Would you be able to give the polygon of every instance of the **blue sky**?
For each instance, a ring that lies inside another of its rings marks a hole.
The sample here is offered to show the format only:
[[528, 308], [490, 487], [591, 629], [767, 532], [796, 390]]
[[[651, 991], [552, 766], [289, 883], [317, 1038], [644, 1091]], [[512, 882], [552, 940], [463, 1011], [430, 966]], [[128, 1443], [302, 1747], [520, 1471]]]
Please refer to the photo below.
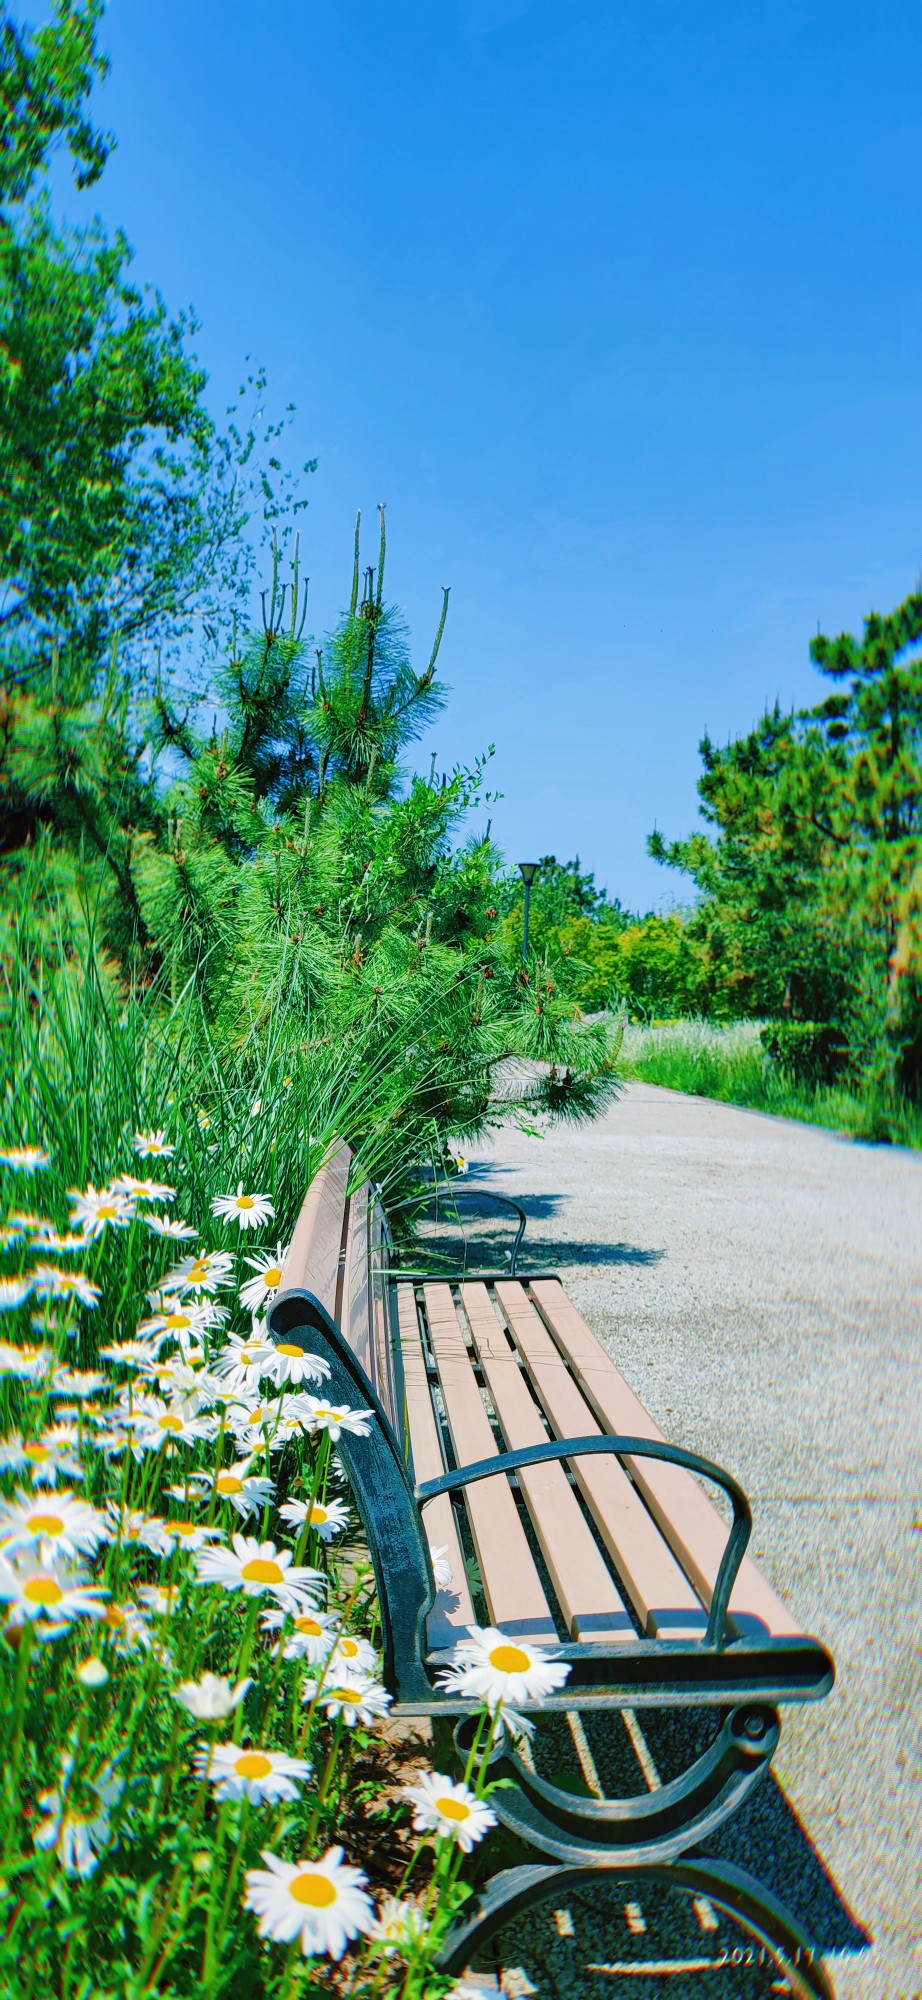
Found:
[[453, 589], [442, 663], [452, 702], [419, 756], [448, 765], [496, 742], [494, 830], [511, 859], [575, 854], [631, 906], [667, 904], [683, 887], [644, 855], [653, 824], [676, 836], [695, 824], [699, 734], [724, 739], [747, 728], [767, 701], [805, 702], [821, 687], [806, 654], [812, 632], [854, 626], [869, 608], [887, 609], [914, 585], [922, 562], [918, 465], [922, 443], [919, 60], [922, 22], [917, 6], [849, 0], [705, 0], [439, 0], [326, 0], [112, 0], [103, 36], [114, 68], [97, 107], [120, 144], [91, 202], [137, 246], [136, 274], [156, 281], [172, 307], [195, 305], [214, 410], [223, 411], [249, 353], [267, 366], [272, 400], [297, 404], [291, 459], [319, 458], [302, 524], [317, 630], [332, 622], [347, 590], [353, 511], [361, 505], [372, 542], [376, 503], [388, 502], [390, 582], [426, 658], [445, 582]]

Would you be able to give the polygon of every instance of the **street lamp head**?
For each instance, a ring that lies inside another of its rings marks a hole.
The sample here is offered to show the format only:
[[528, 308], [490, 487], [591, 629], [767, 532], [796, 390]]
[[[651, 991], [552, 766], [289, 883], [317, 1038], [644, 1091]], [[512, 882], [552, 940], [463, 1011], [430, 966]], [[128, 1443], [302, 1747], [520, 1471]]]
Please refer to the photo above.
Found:
[[539, 870], [540, 863], [534, 862], [519, 862], [518, 866], [524, 884], [528, 888], [533, 882], [535, 877]]

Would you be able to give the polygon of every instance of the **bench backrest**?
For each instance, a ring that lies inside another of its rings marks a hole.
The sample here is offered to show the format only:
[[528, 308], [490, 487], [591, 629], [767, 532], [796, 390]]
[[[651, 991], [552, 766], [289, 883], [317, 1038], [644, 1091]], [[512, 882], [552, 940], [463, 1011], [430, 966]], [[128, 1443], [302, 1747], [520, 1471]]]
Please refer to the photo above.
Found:
[[342, 1432], [337, 1444], [365, 1530], [375, 1572], [382, 1625], [385, 1680], [406, 1701], [430, 1699], [432, 1689], [421, 1662], [426, 1652], [426, 1620], [436, 1594], [427, 1542], [414, 1493], [394, 1365], [394, 1348], [387, 1331], [384, 1264], [385, 1221], [366, 1181], [350, 1192], [351, 1152], [344, 1144], [329, 1157], [313, 1180], [296, 1225], [278, 1293], [267, 1317], [272, 1336], [324, 1358], [330, 1370], [323, 1392], [334, 1403], [373, 1410], [376, 1419], [365, 1439]]

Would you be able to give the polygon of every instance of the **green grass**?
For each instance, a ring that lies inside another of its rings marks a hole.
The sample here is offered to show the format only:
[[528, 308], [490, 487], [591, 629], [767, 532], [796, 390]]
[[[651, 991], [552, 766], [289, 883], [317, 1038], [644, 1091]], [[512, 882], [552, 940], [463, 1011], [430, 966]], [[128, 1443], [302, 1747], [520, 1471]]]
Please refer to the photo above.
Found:
[[807, 1122], [851, 1134], [857, 1139], [922, 1147], [922, 1108], [903, 1101], [894, 1106], [875, 1093], [835, 1086], [810, 1087], [793, 1082], [762, 1050], [758, 1021], [721, 1025], [702, 1020], [687, 1020], [647, 1026], [627, 1026], [618, 1065], [625, 1076], [675, 1090]]

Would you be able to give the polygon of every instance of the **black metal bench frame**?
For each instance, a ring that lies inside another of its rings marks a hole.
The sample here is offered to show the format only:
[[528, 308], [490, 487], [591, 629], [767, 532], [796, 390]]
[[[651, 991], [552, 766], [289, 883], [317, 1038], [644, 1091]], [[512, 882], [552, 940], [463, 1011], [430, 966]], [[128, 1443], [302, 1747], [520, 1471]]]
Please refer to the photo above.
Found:
[[[560, 1643], [552, 1654], [571, 1663], [570, 1677], [562, 1691], [519, 1707], [532, 1715], [571, 1711], [712, 1707], [725, 1713], [713, 1741], [681, 1776], [647, 1794], [617, 1800], [579, 1797], [545, 1782], [506, 1736], [496, 1750], [490, 1769], [514, 1782], [493, 1794], [494, 1809], [505, 1826], [549, 1860], [504, 1871], [493, 1878], [442, 1947], [440, 1969], [459, 1974], [492, 1935], [524, 1908], [596, 1878], [653, 1879], [710, 1899], [775, 1955], [795, 1995], [831, 2000], [833, 1988], [805, 1930], [769, 1890], [744, 1870], [691, 1851], [734, 1814], [767, 1773], [779, 1736], [778, 1701], [817, 1699], [829, 1691], [835, 1670], [823, 1646], [808, 1637], [735, 1636], [727, 1623], [732, 1587], [751, 1534], [752, 1514], [744, 1492], [729, 1472], [697, 1454], [643, 1437], [594, 1435], [506, 1452], [417, 1485], [410, 1470], [408, 1441], [398, 1435], [374, 1387], [328, 1310], [310, 1290], [280, 1291], [267, 1316], [271, 1336], [323, 1357], [330, 1371], [325, 1390], [332, 1400], [373, 1409], [376, 1421], [363, 1439], [342, 1431], [337, 1445], [365, 1531], [378, 1590], [386, 1684], [393, 1695], [392, 1716], [456, 1719], [455, 1741], [462, 1756], [478, 1704], [442, 1693], [434, 1679], [452, 1655], [427, 1649], [426, 1622], [436, 1594], [421, 1506], [431, 1498], [525, 1466], [599, 1453], [663, 1459], [717, 1485], [731, 1502], [732, 1519], [702, 1639]], [[397, 1270], [391, 1284], [412, 1276]]]

